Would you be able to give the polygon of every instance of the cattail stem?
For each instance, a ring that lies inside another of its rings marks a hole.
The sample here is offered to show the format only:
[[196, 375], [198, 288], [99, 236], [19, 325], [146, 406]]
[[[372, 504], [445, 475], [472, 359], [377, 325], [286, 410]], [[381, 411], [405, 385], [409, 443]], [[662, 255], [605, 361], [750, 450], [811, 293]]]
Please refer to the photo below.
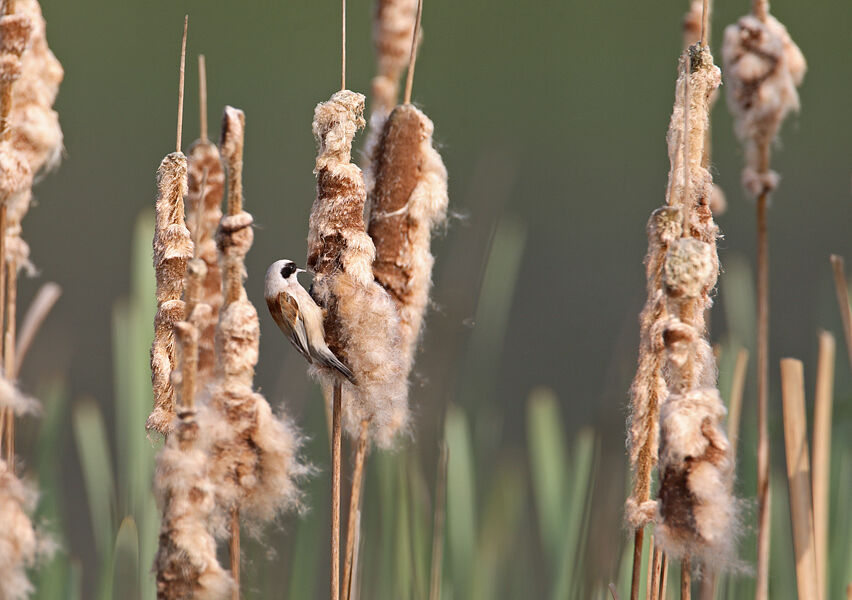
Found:
[[[5, 315], [6, 319], [4, 333], [3, 362], [4, 372], [10, 379], [15, 369], [16, 304], [17, 288], [17, 265], [14, 260], [10, 260], [7, 265], [6, 282]], [[9, 469], [14, 469], [15, 424], [13, 412], [7, 411], [5, 441], [6, 458]]]
[[62, 292], [61, 288], [58, 284], [50, 282], [43, 285], [31, 303], [24, 317], [16, 343], [15, 356], [15, 366], [12, 378], [17, 379], [21, 369], [23, 361], [38, 331], [52, 308], [58, 300]]
[[835, 350], [835, 342], [832, 333], [821, 331], [819, 337], [819, 347], [815, 396], [813, 435], [813, 495], [814, 531], [818, 582], [818, 587], [821, 594], [826, 595], [828, 551], [829, 491], [831, 452], [832, 414]]
[[852, 309], [850, 309], [848, 294], [848, 289], [845, 276], [844, 263], [844, 259], [840, 256], [836, 255], [832, 255], [830, 260], [832, 265], [835, 283], [837, 301], [840, 313], [850, 366], [852, 368]]
[[[5, 202], [0, 202], [0, 331], [3, 327], [5, 314], [5, 294], [6, 260], [5, 262], [6, 248], [7, 210], [7, 206]], [[5, 408], [0, 411], [0, 453], [2, 453], [7, 433], [8, 423], [14, 419], [13, 413], [10, 408]], [[0, 336], [0, 358], [2, 358], [3, 352], [3, 343], [2, 336]], [[1, 117], [0, 128], [5, 122], [5, 117]], [[11, 86], [3, 85], [4, 89]], [[4, 371], [4, 376], [8, 375]]]
[[685, 556], [681, 562], [681, 586], [680, 593], [681, 600], [690, 600], [691, 596], [691, 561], [689, 556]]
[[662, 573], [663, 555], [662, 551], [653, 544], [653, 535], [650, 549], [652, 553], [652, 558], [649, 562], [652, 566], [649, 577], [646, 595], [646, 600], [657, 600], [660, 596], [661, 577]]
[[766, 21], [769, 11], [769, 0], [753, 0], [752, 5], [752, 13], [759, 19], [764, 22]]
[[608, 586], [608, 587], [612, 600], [619, 600], [616, 587], [615, 584], [611, 583]]
[[340, 492], [341, 470], [341, 440], [342, 436], [341, 419], [341, 382], [334, 382], [333, 391], [332, 445], [332, 488], [331, 543], [331, 575], [330, 579], [331, 591], [330, 600], [339, 600], [340, 584], [339, 580], [340, 574]]
[[188, 23], [188, 15], [185, 15], [185, 19], [182, 40], [179, 79], [178, 110], [176, 144], [176, 152], [181, 152], [182, 132], [183, 110], [184, 91], [186, 46]]
[[705, 564], [703, 575], [701, 581], [701, 594], [700, 596], [701, 600], [715, 600], [717, 579], [717, 572], [710, 570]]
[[200, 132], [200, 139], [205, 142], [208, 141], [207, 106], [207, 89], [206, 66], [206, 61], [204, 53], [198, 56], [199, 82], [199, 100]]
[[656, 553], [654, 547], [654, 537], [652, 533], [649, 540], [649, 551], [650, 555], [647, 563], [646, 586], [646, 600], [650, 600], [651, 596], [652, 580], [653, 580], [655, 565]]
[[442, 443], [436, 479], [435, 511], [434, 516], [432, 546], [430, 587], [429, 600], [440, 600], [442, 581], [443, 551], [444, 542], [447, 470], [448, 464], [448, 444]]
[[768, 401], [769, 391], [768, 354], [769, 320], [769, 258], [767, 216], [768, 202], [768, 193], [762, 193], [757, 200], [757, 359], [758, 440], [757, 459], [758, 533], [757, 537], [758, 551], [756, 587], [756, 600], [767, 600], [768, 594], [770, 524], [771, 504], [769, 478], [769, 460]]
[[641, 565], [643, 552], [644, 532], [644, 527], [635, 529], [634, 538], [634, 545], [633, 562], [631, 586], [631, 600], [638, 600], [641, 574]]
[[668, 561], [667, 555], [663, 552], [661, 560], [661, 573], [660, 577], [659, 600], [665, 600], [667, 597]]
[[422, 8], [423, 0], [418, 0], [416, 21], [413, 29], [411, 49], [404, 96], [404, 104], [410, 104], [412, 91], [414, 74], [417, 52], [418, 39], [422, 13]]
[[799, 600], [819, 600], [814, 545], [813, 514], [811, 500], [811, 480], [807, 439], [803, 367], [801, 361], [789, 358], [781, 360], [781, 373], [784, 433], [793, 538], [796, 561], [796, 575]]
[[709, 25], [710, 11], [709, 0], [703, 0], [702, 11], [700, 35], [700, 45], [703, 47], [707, 46], [707, 42], [709, 35]]
[[341, 0], [341, 91], [346, 89], [346, 0]]
[[358, 526], [362, 484], [368, 441], [368, 429], [369, 421], [363, 419], [360, 429], [354, 462], [353, 476], [350, 493], [350, 500], [348, 517], [347, 538], [344, 561], [343, 582], [342, 596], [343, 600], [349, 600], [354, 576], [353, 572], [355, 541], [358, 536], [356, 530]]
[[229, 551], [230, 549], [230, 561], [231, 573], [234, 583], [232, 594], [232, 600], [239, 600], [240, 596], [240, 558], [241, 554], [240, 545], [240, 533], [239, 508], [235, 507], [231, 509]]

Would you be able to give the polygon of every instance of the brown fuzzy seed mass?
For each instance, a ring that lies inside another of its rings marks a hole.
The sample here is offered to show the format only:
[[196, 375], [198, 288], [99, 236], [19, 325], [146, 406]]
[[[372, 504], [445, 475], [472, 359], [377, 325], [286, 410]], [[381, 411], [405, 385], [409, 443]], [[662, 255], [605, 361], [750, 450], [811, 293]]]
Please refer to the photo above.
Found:
[[[352, 370], [359, 385], [342, 382], [344, 427], [351, 436], [358, 436], [362, 420], [369, 420], [371, 434], [378, 444], [388, 447], [399, 431], [405, 428], [408, 418], [405, 358], [401, 340], [399, 314], [391, 296], [374, 278], [373, 265], [376, 250], [373, 241], [367, 233], [364, 218], [366, 192], [360, 169], [350, 162], [352, 142], [356, 131], [363, 126], [364, 96], [344, 89], [316, 107], [313, 128], [320, 148], [316, 162], [317, 194], [310, 217], [308, 241], [308, 266], [315, 274], [313, 293], [315, 301], [326, 310], [325, 332], [330, 347]], [[318, 367], [311, 367], [329, 394], [338, 375]]]
[[375, 278], [393, 297], [400, 312], [403, 348], [410, 368], [421, 331], [431, 285], [431, 273], [434, 260], [430, 250], [432, 231], [445, 221], [448, 202], [446, 169], [432, 143], [433, 123], [420, 111], [409, 104], [395, 108], [385, 126], [373, 166], [376, 178], [371, 201], [369, 233], [376, 247], [376, 257], [373, 268]]
[[187, 163], [184, 154], [176, 152], [168, 155], [163, 160], [158, 171], [158, 195], [156, 207], [155, 233], [153, 243], [158, 309], [155, 318], [155, 335], [151, 351], [152, 382], [154, 395], [154, 408], [145, 426], [166, 435], [171, 430], [174, 413], [174, 390], [169, 379], [176, 362], [176, 352], [173, 329], [173, 324], [183, 319], [184, 306], [181, 298], [187, 263], [193, 256], [193, 245], [184, 220], [184, 197], [187, 191]]
[[209, 316], [200, 324], [199, 359], [198, 376], [202, 385], [212, 379], [215, 362], [215, 328], [220, 308], [223, 302], [222, 291], [222, 278], [218, 261], [215, 234], [222, 216], [221, 206], [224, 193], [224, 171], [217, 146], [207, 140], [197, 140], [190, 149], [188, 159], [188, 174], [187, 225], [197, 246], [196, 253], [206, 264], [207, 270], [203, 283], [203, 292], [200, 300], [210, 308]]

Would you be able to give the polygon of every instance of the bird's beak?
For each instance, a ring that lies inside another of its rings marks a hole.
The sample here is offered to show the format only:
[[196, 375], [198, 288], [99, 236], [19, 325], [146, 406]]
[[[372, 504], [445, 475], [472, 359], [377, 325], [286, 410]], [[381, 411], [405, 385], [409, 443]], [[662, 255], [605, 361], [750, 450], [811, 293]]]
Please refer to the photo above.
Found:
[[307, 271], [305, 269], [297, 268], [296, 271], [296, 273], [302, 273]]

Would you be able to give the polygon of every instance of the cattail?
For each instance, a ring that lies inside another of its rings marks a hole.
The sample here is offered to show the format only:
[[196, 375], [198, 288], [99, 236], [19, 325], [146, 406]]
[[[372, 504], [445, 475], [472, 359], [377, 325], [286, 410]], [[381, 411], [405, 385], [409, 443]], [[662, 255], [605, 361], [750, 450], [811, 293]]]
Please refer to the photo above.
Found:
[[[407, 387], [399, 315], [392, 296], [373, 278], [375, 247], [365, 228], [364, 213], [366, 193], [360, 169], [350, 161], [352, 140], [357, 129], [363, 127], [364, 95], [343, 89], [316, 107], [312, 131], [320, 144], [315, 171], [317, 178], [317, 197], [311, 212], [307, 264], [314, 273], [313, 295], [318, 304], [326, 309], [325, 329], [329, 347], [354, 373], [358, 386], [342, 381], [344, 426], [352, 437], [358, 437], [361, 421], [369, 421], [371, 437], [381, 446], [387, 447], [408, 422]], [[315, 365], [312, 369], [330, 396], [330, 388], [340, 380], [335, 374]]]
[[708, 49], [695, 45], [682, 58], [674, 108], [668, 136], [671, 165], [668, 204], [680, 210], [684, 228], [680, 237], [672, 242], [667, 249], [662, 270], [662, 281], [668, 318], [660, 330], [666, 357], [663, 373], [668, 394], [660, 409], [659, 473], [660, 479], [657, 539], [661, 547], [672, 556], [684, 558], [695, 557], [716, 568], [732, 560], [737, 506], [732, 494], [734, 463], [723, 425], [726, 411], [716, 388], [716, 361], [706, 337], [705, 312], [713, 304], [709, 294], [715, 286], [719, 268], [716, 247], [718, 231], [709, 208], [713, 180], [703, 163], [703, 145], [709, 120], [708, 113], [711, 94], [720, 83], [720, 74]]
[[224, 524], [215, 504], [215, 491], [208, 475], [208, 457], [204, 449], [194, 403], [198, 363], [199, 325], [209, 318], [209, 306], [198, 302], [206, 270], [204, 261], [195, 257], [188, 265], [185, 300], [186, 308], [185, 319], [174, 324], [178, 341], [180, 369], [172, 372], [172, 380], [180, 401], [174, 428], [163, 449], [158, 455], [154, 484], [158, 504], [163, 514], [159, 539], [159, 548], [155, 560], [158, 598], [168, 600], [186, 598], [224, 599], [230, 596], [234, 587], [233, 578], [218, 564], [214, 531], [224, 531]]
[[197, 247], [197, 254], [206, 264], [206, 275], [203, 282], [202, 302], [210, 308], [209, 318], [200, 325], [198, 378], [203, 383], [212, 379], [215, 365], [215, 329], [219, 311], [222, 304], [222, 281], [215, 240], [215, 233], [222, 216], [221, 205], [224, 192], [224, 174], [217, 146], [205, 138], [199, 138], [190, 148], [188, 158], [188, 189], [186, 222]]
[[769, 170], [769, 147], [776, 136], [783, 120], [790, 112], [799, 110], [798, 86], [802, 83], [806, 69], [805, 58], [783, 25], [771, 15], [766, 14], [764, 19], [750, 13], [725, 29], [723, 52], [728, 92], [728, 103], [735, 120], [735, 131], [744, 144], [746, 163], [743, 173], [743, 183], [747, 191], [756, 197], [774, 190], [778, 182], [778, 175]]
[[156, 217], [153, 243], [156, 284], [157, 311], [154, 322], [154, 339], [151, 351], [151, 364], [154, 399], [154, 409], [147, 419], [146, 428], [166, 435], [171, 431], [173, 418], [175, 414], [174, 390], [169, 377], [176, 364], [176, 348], [174, 334], [174, 324], [183, 319], [184, 303], [181, 299], [187, 264], [193, 254], [193, 246], [184, 216], [184, 198], [187, 192], [187, 161], [182, 152], [174, 152], [164, 158], [158, 170], [158, 195], [156, 203]]
[[217, 505], [228, 513], [237, 510], [252, 523], [271, 520], [282, 511], [299, 505], [300, 495], [295, 482], [309, 470], [297, 458], [301, 438], [289, 420], [274, 415], [265, 399], [253, 390], [254, 369], [257, 364], [260, 332], [258, 316], [243, 287], [245, 275], [244, 259], [253, 242], [252, 216], [242, 209], [242, 184], [241, 180], [244, 120], [243, 112], [226, 106], [223, 122], [221, 150], [228, 168], [228, 213], [222, 218], [216, 238], [225, 292], [224, 304], [220, 312], [216, 333], [216, 379], [202, 392], [198, 419], [210, 455], [209, 476], [214, 485]]
[[447, 189], [447, 171], [432, 141], [433, 125], [426, 115], [409, 103], [395, 108], [385, 125], [376, 154], [375, 174], [376, 180], [371, 203], [369, 233], [376, 247], [376, 256], [373, 268], [375, 279], [390, 293], [400, 314], [401, 346], [407, 368], [411, 368], [429, 297], [434, 259], [429, 248], [433, 229], [445, 222], [448, 202]]

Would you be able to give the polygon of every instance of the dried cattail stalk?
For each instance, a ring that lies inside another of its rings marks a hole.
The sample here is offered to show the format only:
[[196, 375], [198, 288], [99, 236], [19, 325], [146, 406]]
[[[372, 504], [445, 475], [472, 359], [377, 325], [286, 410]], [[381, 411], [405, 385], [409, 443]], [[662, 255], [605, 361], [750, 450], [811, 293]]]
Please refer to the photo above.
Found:
[[669, 318], [660, 331], [667, 358], [663, 370], [668, 394], [660, 409], [660, 428], [659, 465], [660, 479], [657, 542], [670, 556], [699, 559], [714, 568], [725, 566], [732, 558], [735, 544], [736, 502], [732, 494], [734, 465], [724, 427], [725, 409], [716, 386], [715, 358], [706, 337], [705, 312], [713, 304], [709, 294], [715, 286], [719, 268], [716, 246], [718, 231], [709, 208], [712, 179], [703, 162], [703, 145], [708, 124], [709, 98], [720, 82], [720, 74], [708, 49], [696, 45], [683, 55], [668, 138], [671, 163], [669, 205], [678, 208], [686, 225], [681, 237], [671, 244], [666, 252], [662, 278]]
[[828, 545], [829, 502], [833, 398], [834, 387], [835, 342], [833, 334], [822, 330], [819, 335], [819, 347], [814, 407], [813, 442], [813, 491], [814, 535], [818, 585], [821, 594], [826, 594], [827, 569], [829, 556]]
[[430, 246], [433, 229], [446, 221], [447, 207], [447, 171], [432, 141], [433, 125], [426, 115], [409, 103], [395, 108], [384, 128], [376, 154], [375, 170], [376, 180], [372, 194], [369, 233], [376, 247], [376, 255], [373, 270], [376, 280], [392, 295], [400, 315], [401, 342], [407, 365], [410, 371], [429, 298], [433, 261]]
[[199, 356], [198, 378], [202, 384], [212, 379], [215, 365], [215, 331], [218, 314], [223, 302], [222, 293], [222, 279], [219, 267], [215, 238], [215, 233], [222, 216], [221, 205], [224, 192], [224, 174], [218, 148], [206, 138], [202, 137], [191, 145], [188, 157], [188, 189], [186, 222], [197, 247], [197, 255], [205, 262], [207, 269], [203, 285], [202, 302], [210, 307], [210, 315], [207, 321], [200, 323]]
[[[372, 82], [371, 113], [371, 129], [375, 125], [380, 131], [384, 121], [397, 104], [399, 92], [399, 80], [408, 63], [417, 10], [417, 0], [376, 0], [373, 27], [373, 38], [377, 61], [377, 73]], [[380, 119], [374, 125], [373, 118]]]
[[155, 560], [158, 598], [166, 600], [189, 598], [223, 599], [229, 597], [234, 588], [233, 578], [219, 565], [216, 555], [216, 543], [213, 532], [225, 529], [221, 517], [216, 511], [214, 487], [208, 476], [208, 457], [204, 450], [194, 402], [198, 362], [199, 326], [208, 316], [209, 308], [197, 302], [206, 267], [202, 260], [195, 258], [188, 264], [186, 291], [187, 319], [176, 323], [175, 327], [180, 349], [180, 370], [173, 371], [173, 383], [180, 392], [180, 400], [175, 427], [158, 456], [154, 484], [158, 504], [163, 514], [159, 539], [159, 548]]
[[806, 69], [805, 58], [783, 25], [770, 14], [762, 18], [751, 14], [740, 18], [736, 24], [728, 26], [725, 30], [723, 50], [728, 92], [728, 103], [735, 120], [735, 131], [745, 146], [746, 166], [743, 172], [743, 185], [755, 197], [771, 192], [778, 184], [778, 175], [769, 170], [769, 148], [787, 114], [800, 108], [797, 88], [802, 82]]
[[[320, 146], [316, 162], [317, 198], [311, 211], [307, 265], [314, 273], [313, 295], [318, 304], [326, 310], [325, 329], [329, 347], [353, 372], [358, 385], [342, 382], [344, 425], [351, 437], [357, 437], [362, 420], [369, 421], [371, 437], [381, 446], [387, 447], [408, 422], [406, 369], [401, 346], [400, 319], [393, 298], [373, 277], [375, 246], [366, 231], [363, 213], [366, 195], [360, 169], [350, 162], [352, 140], [357, 129], [363, 126], [364, 95], [342, 90], [316, 107], [313, 130]], [[311, 369], [319, 378], [329, 399], [333, 385], [340, 379], [333, 373], [315, 364]]]
[[182, 152], [174, 152], [164, 158], [158, 170], [158, 197], [156, 203], [156, 217], [153, 244], [156, 281], [157, 312], [154, 321], [154, 339], [151, 351], [151, 362], [154, 408], [146, 423], [147, 429], [157, 431], [164, 435], [170, 433], [175, 412], [174, 393], [170, 378], [176, 363], [176, 349], [174, 335], [174, 324], [183, 319], [185, 302], [181, 299], [187, 263], [193, 255], [193, 246], [184, 216], [184, 198], [187, 192], [187, 161]]
[[260, 331], [257, 311], [247, 298], [243, 283], [245, 276], [244, 258], [253, 242], [252, 217], [242, 209], [242, 192], [241, 177], [244, 119], [242, 111], [227, 106], [223, 123], [221, 148], [228, 167], [228, 214], [222, 218], [216, 238], [221, 270], [224, 276], [225, 303], [220, 312], [216, 333], [216, 379], [208, 385], [202, 394], [198, 418], [210, 456], [209, 475], [214, 484], [218, 507], [227, 515], [236, 508], [252, 524], [270, 520], [283, 511], [299, 506], [300, 494], [296, 486], [296, 480], [307, 473], [307, 468], [298, 461], [297, 453], [301, 442], [298, 433], [288, 419], [274, 415], [265, 399], [253, 390], [254, 369], [257, 363]]

